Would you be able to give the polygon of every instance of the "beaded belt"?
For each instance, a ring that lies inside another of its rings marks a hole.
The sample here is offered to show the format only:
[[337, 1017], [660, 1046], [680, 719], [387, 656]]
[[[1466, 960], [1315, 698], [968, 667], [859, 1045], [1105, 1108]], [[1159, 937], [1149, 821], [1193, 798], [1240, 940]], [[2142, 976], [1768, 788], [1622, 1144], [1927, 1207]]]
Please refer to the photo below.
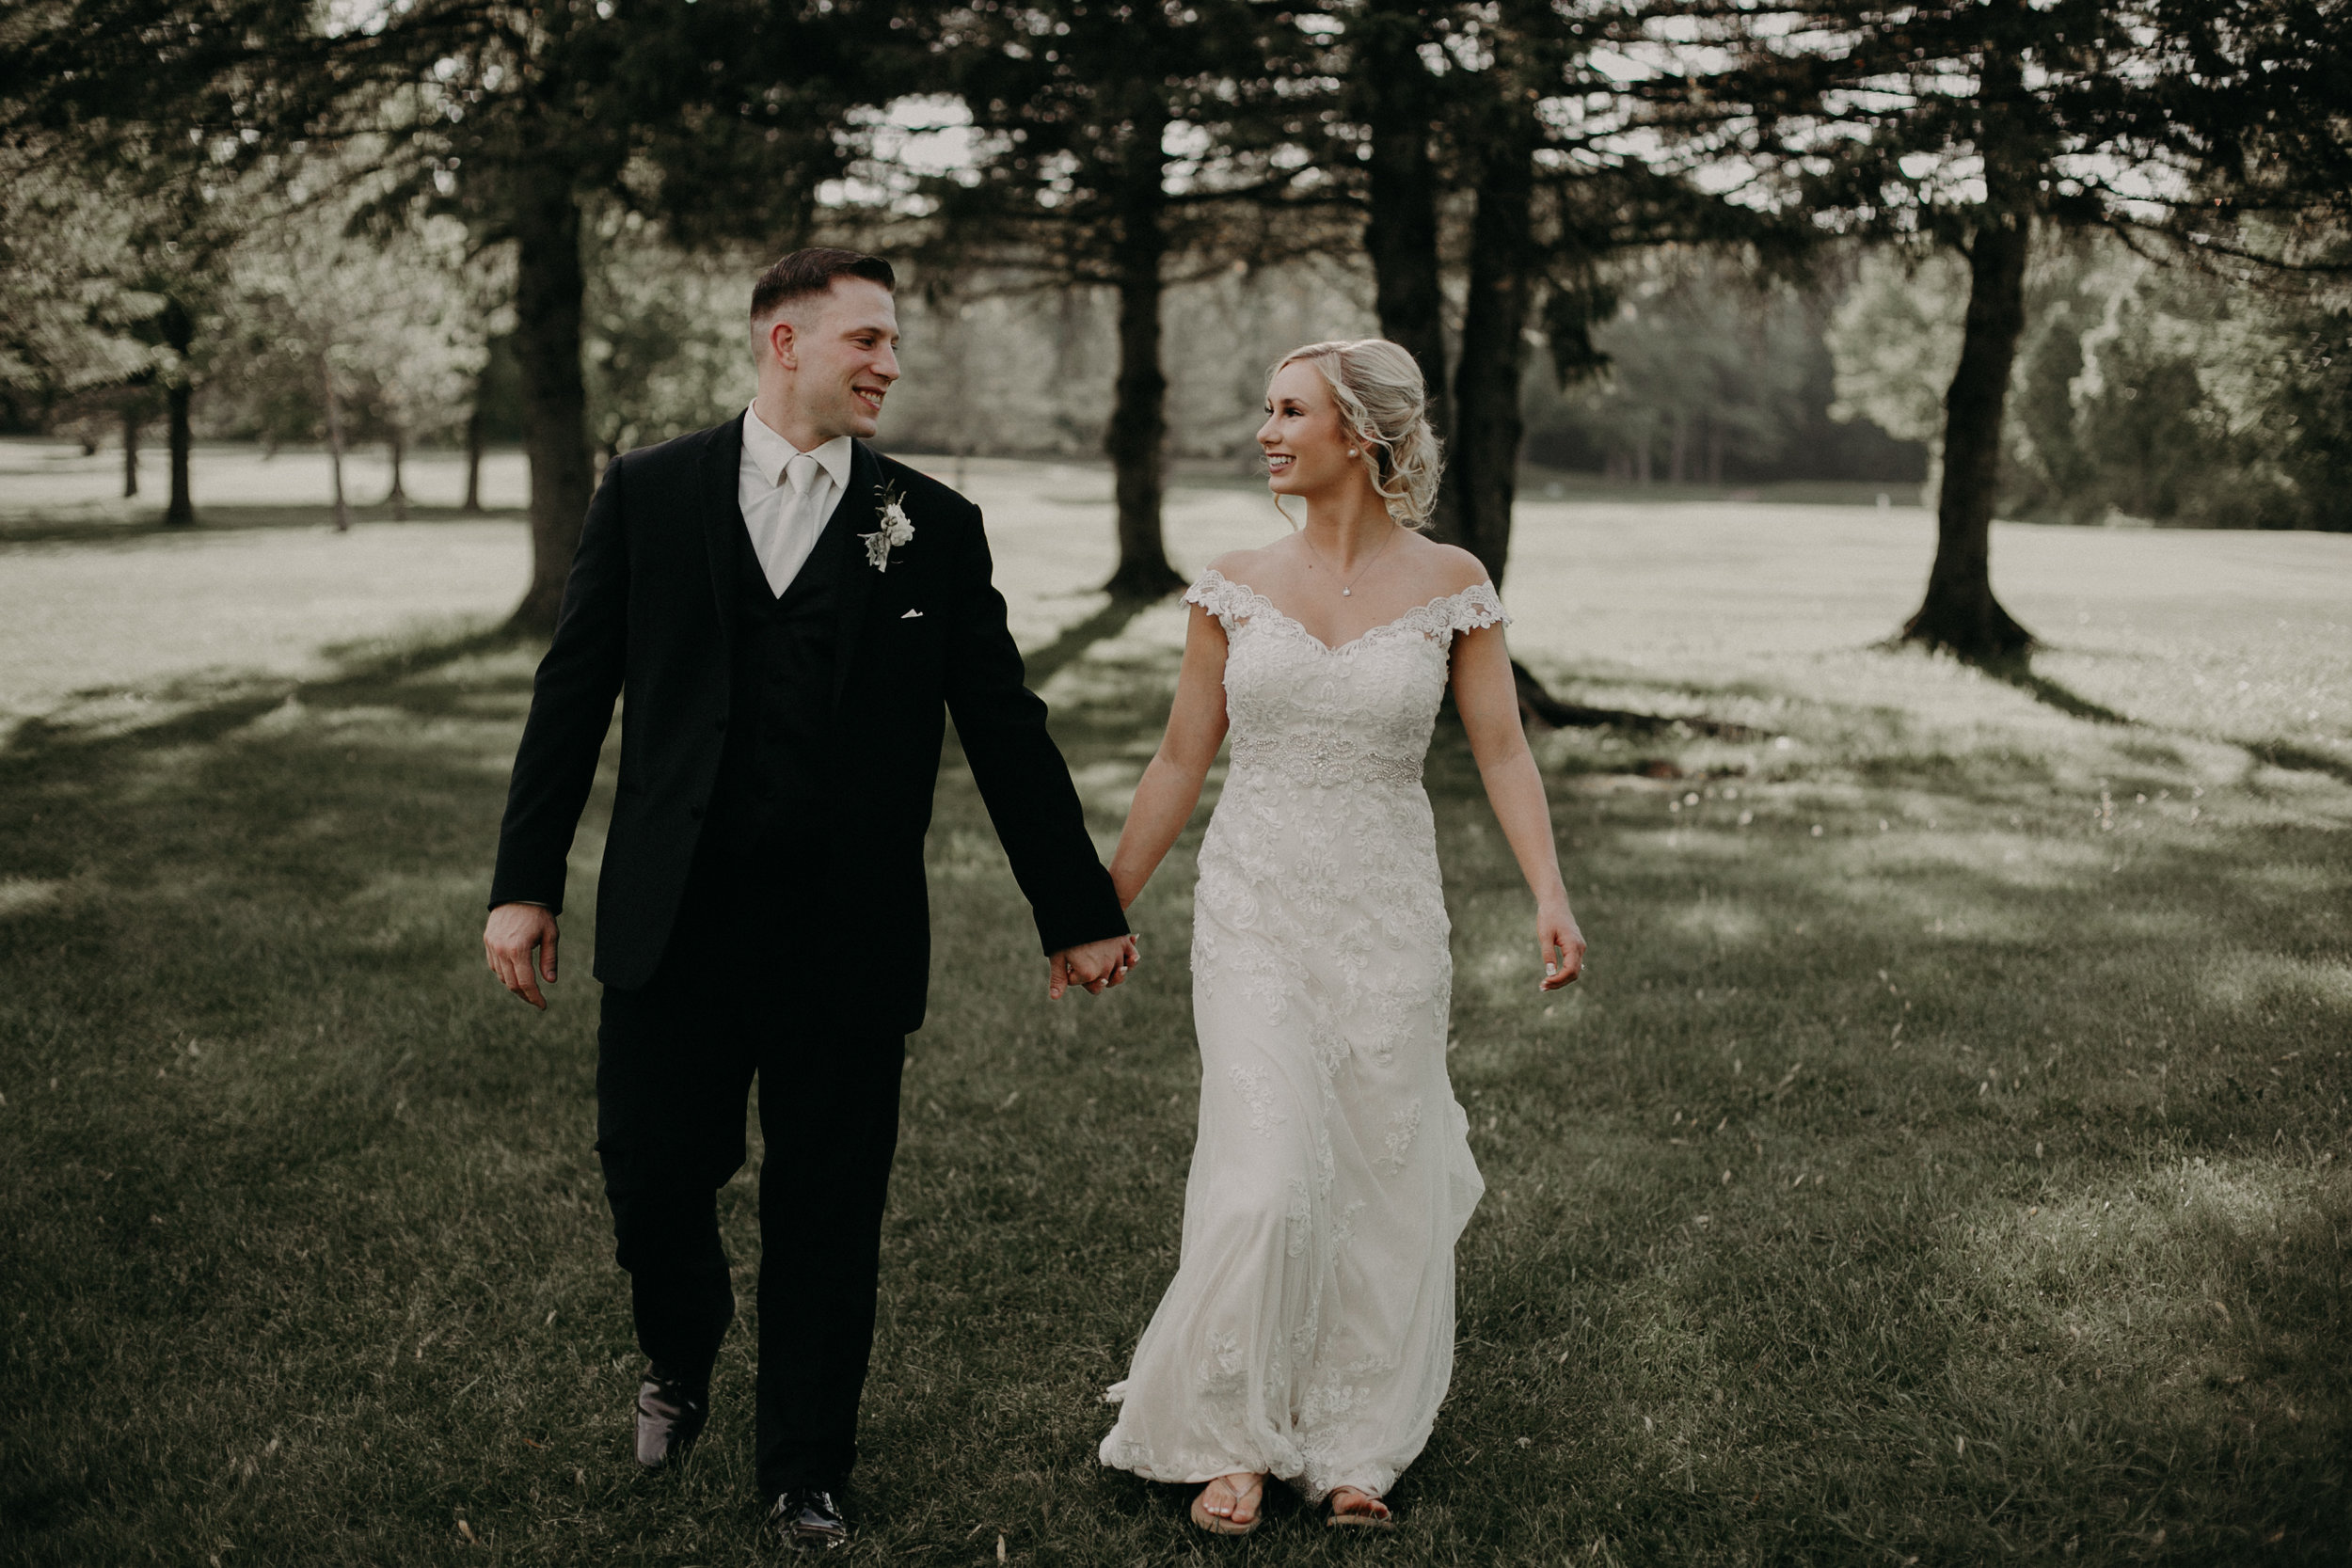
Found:
[[1272, 737], [1233, 737], [1231, 754], [1233, 768], [1266, 768], [1317, 786], [1337, 786], [1361, 782], [1393, 784], [1419, 784], [1422, 777], [1422, 758], [1381, 752], [1344, 736], [1300, 732], [1294, 732]]

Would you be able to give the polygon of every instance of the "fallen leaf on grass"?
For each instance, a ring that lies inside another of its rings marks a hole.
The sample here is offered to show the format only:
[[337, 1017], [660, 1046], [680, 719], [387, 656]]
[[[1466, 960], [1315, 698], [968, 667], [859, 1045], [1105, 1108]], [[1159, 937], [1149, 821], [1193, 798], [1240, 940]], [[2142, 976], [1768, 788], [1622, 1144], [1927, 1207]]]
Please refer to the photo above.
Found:
[[477, 1545], [481, 1543], [468, 1521], [459, 1519], [455, 1528], [469, 1545]]

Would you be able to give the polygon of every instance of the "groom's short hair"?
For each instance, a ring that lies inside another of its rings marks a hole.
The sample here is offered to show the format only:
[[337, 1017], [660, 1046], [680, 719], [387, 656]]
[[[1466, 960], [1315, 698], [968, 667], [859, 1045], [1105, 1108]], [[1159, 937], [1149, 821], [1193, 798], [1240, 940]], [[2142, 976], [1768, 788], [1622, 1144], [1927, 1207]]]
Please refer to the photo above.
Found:
[[750, 320], [760, 321], [783, 306], [827, 292], [837, 277], [850, 277], [866, 279], [895, 293], [895, 272], [888, 261], [879, 257], [834, 247], [808, 247], [789, 253], [770, 265], [755, 282], [751, 302]]

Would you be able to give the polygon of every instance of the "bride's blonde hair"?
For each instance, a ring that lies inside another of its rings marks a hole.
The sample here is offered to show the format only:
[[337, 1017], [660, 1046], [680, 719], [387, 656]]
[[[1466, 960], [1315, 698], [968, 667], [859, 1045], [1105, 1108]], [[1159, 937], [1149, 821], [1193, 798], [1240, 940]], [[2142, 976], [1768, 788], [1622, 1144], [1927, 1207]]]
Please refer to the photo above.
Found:
[[1426, 388], [1420, 368], [1408, 351], [1384, 339], [1319, 341], [1295, 350], [1273, 367], [1268, 378], [1292, 363], [1312, 362], [1331, 388], [1344, 427], [1360, 445], [1375, 487], [1393, 520], [1416, 530], [1427, 522], [1436, 503], [1442, 464], [1441, 442], [1426, 418]]

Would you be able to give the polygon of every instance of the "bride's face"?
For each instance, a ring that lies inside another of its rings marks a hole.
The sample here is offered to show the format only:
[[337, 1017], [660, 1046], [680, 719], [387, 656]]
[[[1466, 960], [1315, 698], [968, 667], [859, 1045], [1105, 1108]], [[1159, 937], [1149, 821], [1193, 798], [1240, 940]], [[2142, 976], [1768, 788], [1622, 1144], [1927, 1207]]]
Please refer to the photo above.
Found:
[[1270, 382], [1266, 405], [1268, 418], [1256, 435], [1268, 467], [1270, 489], [1277, 495], [1314, 496], [1352, 483], [1371, 483], [1361, 457], [1348, 451], [1359, 444], [1345, 428], [1332, 391], [1321, 370], [1310, 363], [1295, 362], [1281, 367]]

